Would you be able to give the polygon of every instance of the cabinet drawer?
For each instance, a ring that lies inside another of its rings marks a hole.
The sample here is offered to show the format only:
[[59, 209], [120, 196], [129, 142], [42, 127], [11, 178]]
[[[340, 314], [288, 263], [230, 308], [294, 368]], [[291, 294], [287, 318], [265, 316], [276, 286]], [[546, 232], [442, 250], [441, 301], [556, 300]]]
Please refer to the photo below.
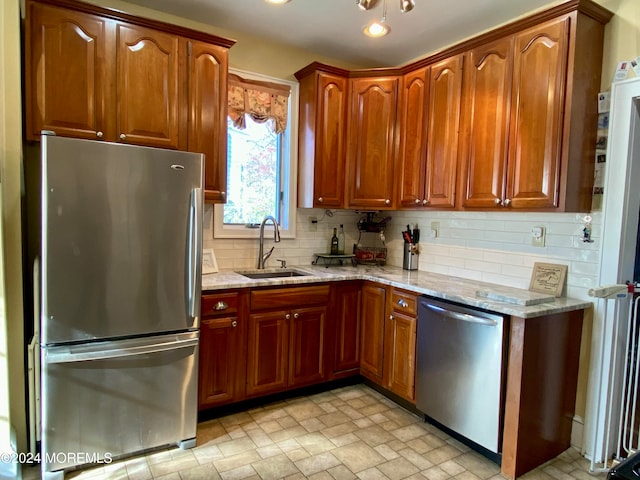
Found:
[[417, 314], [417, 299], [416, 295], [393, 289], [391, 295], [391, 299], [392, 309], [397, 312], [405, 313], [409, 315], [416, 316]]
[[251, 311], [263, 309], [298, 307], [309, 305], [326, 305], [329, 300], [329, 285], [314, 285], [316, 286], [294, 287], [271, 289], [266, 289], [252, 290], [250, 294], [250, 305]]
[[239, 300], [237, 292], [232, 292], [230, 293], [223, 293], [203, 294], [201, 300], [201, 316], [204, 318], [214, 316], [236, 314], [238, 310]]

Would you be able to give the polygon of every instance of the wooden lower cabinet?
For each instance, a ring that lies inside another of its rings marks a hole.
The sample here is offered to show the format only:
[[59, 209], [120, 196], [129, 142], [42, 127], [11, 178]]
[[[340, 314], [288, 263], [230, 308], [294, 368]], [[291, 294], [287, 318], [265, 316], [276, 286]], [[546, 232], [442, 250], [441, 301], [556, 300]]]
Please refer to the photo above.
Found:
[[359, 373], [360, 364], [361, 338], [361, 312], [362, 286], [361, 282], [336, 286], [335, 301], [335, 307], [332, 332], [333, 354], [333, 377]]
[[383, 375], [383, 360], [384, 350], [383, 346], [384, 336], [384, 324], [386, 301], [386, 287], [373, 283], [366, 282], [362, 289], [361, 350], [360, 369], [362, 375], [382, 385]]
[[199, 386], [198, 403], [199, 409], [209, 408], [239, 401], [244, 398], [244, 392], [246, 361], [246, 323], [243, 319], [242, 294], [237, 292], [227, 292], [212, 294], [203, 294], [201, 304], [202, 319], [200, 331], [199, 368]]
[[326, 285], [252, 290], [250, 295], [251, 313], [249, 317], [246, 391], [248, 396], [255, 396], [277, 392], [292, 388], [326, 381], [325, 352], [325, 338], [330, 287]]

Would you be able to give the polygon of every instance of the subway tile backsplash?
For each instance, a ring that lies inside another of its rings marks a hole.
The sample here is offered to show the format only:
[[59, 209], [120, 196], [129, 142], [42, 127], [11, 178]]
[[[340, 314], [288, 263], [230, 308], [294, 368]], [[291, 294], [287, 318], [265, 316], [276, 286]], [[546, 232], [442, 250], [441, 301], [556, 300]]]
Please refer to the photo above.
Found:
[[[601, 234], [601, 212], [591, 213], [593, 243], [582, 243], [585, 213], [453, 212], [392, 211], [381, 215], [392, 217], [385, 232], [387, 251], [387, 265], [402, 266], [403, 244], [401, 233], [408, 223], [417, 224], [421, 230], [419, 270], [439, 273], [527, 289], [534, 262], [559, 263], [569, 265], [566, 294], [570, 297], [588, 299], [587, 290], [596, 285]], [[350, 251], [359, 234], [356, 224], [363, 214], [345, 210], [332, 210], [331, 218], [321, 209], [297, 209], [297, 238], [283, 239], [276, 247], [267, 266], [277, 266], [276, 258], [286, 259], [289, 265], [308, 265], [314, 260], [314, 253], [328, 252], [332, 229], [344, 223], [346, 251]], [[205, 208], [204, 248], [214, 248], [220, 269], [255, 268], [258, 251], [258, 240], [213, 239], [213, 208], [209, 204]], [[531, 246], [531, 229], [536, 226], [545, 228], [545, 247]], [[370, 233], [362, 233], [362, 244], [370, 246], [381, 246], [378, 235]], [[438, 236], [434, 238], [430, 236], [431, 222], [439, 222]], [[316, 217], [319, 221], [314, 232], [309, 218]], [[269, 239], [266, 245], [270, 248], [272, 244]]]

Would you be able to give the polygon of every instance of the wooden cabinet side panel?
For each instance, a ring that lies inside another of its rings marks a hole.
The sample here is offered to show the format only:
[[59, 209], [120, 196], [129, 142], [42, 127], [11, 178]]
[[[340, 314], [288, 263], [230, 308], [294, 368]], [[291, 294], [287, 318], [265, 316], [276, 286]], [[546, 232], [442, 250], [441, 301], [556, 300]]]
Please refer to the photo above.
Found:
[[324, 345], [327, 307], [312, 307], [308, 308], [292, 310], [290, 322], [290, 350], [289, 373], [289, 386], [297, 386], [320, 382], [325, 379], [325, 360], [324, 355], [325, 349]]
[[485, 46], [479, 47], [468, 52], [465, 73], [464, 120], [465, 130], [462, 153], [463, 207], [480, 208], [492, 208], [500, 206], [505, 194], [506, 173], [508, 153], [508, 141], [510, 113], [513, 39], [510, 37]]
[[427, 128], [427, 118], [429, 75], [430, 69], [426, 67], [404, 75], [402, 93], [400, 101], [400, 130], [401, 134], [400, 151], [398, 156], [397, 195], [396, 203], [399, 207], [408, 208], [421, 208], [425, 195]]
[[361, 358], [360, 363], [361, 373], [371, 379], [382, 384], [383, 374], [384, 348], [384, 333], [386, 298], [386, 287], [368, 283], [363, 286], [362, 292], [361, 349]]
[[427, 147], [427, 169], [426, 194], [427, 206], [432, 207], [451, 208], [455, 206], [455, 188], [458, 160], [461, 98], [462, 91], [463, 55], [458, 55], [432, 65], [429, 92], [429, 111]]
[[511, 318], [505, 402], [502, 472], [512, 478], [521, 475], [558, 455], [570, 447], [572, 423], [575, 407], [583, 314], [582, 310], [529, 319]]
[[29, 3], [26, 45], [27, 62], [25, 66], [26, 88], [26, 107], [27, 139], [39, 140], [41, 130], [50, 130], [59, 135], [90, 139], [105, 138], [107, 126], [105, 119], [110, 85], [108, 67], [107, 39], [110, 21], [96, 16], [36, 3]]
[[274, 392], [284, 389], [287, 385], [287, 374], [289, 355], [289, 322], [286, 317], [287, 311], [278, 311], [269, 313], [253, 314], [249, 316], [248, 348], [247, 355], [247, 396]]
[[186, 147], [186, 138], [181, 138], [180, 131], [181, 126], [179, 108], [184, 90], [184, 81], [181, 74], [179, 37], [161, 32], [141, 27], [119, 23], [117, 27], [117, 54], [118, 88], [117, 97], [118, 141], [136, 144], [178, 149]]
[[513, 208], [552, 208], [559, 206], [559, 184], [564, 108], [567, 73], [568, 39], [570, 18], [565, 16], [515, 35], [514, 76], [511, 121], [507, 198]]
[[227, 87], [228, 49], [202, 42], [189, 40], [188, 45], [189, 58], [188, 65], [189, 119], [188, 150], [205, 154], [204, 182], [205, 200], [209, 202], [224, 203], [226, 199], [227, 167]]
[[349, 141], [347, 153], [348, 174], [347, 203], [349, 208], [373, 208], [388, 209], [393, 207], [394, 176], [396, 145], [396, 113], [399, 82], [399, 77], [385, 77], [383, 78], [359, 78], [351, 80], [351, 100]]

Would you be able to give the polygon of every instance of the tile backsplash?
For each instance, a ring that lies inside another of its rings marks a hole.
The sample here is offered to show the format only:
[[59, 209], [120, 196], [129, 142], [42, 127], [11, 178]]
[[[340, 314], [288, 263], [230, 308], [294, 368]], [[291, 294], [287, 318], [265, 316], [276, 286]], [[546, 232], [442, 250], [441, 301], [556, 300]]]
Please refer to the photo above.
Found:
[[[387, 265], [402, 266], [403, 244], [401, 233], [408, 223], [418, 225], [421, 231], [419, 270], [433, 272], [509, 286], [527, 289], [534, 262], [558, 263], [568, 265], [566, 296], [588, 299], [587, 290], [597, 284], [601, 230], [601, 212], [592, 212], [592, 243], [582, 242], [585, 213], [460, 212], [448, 212], [394, 211], [381, 213], [392, 217], [385, 232], [387, 251]], [[297, 235], [295, 239], [284, 239], [277, 245], [266, 266], [278, 266], [277, 258], [285, 259], [289, 265], [308, 265], [314, 260], [314, 253], [328, 252], [332, 229], [343, 223], [345, 230], [345, 250], [350, 252], [359, 235], [356, 222], [364, 215], [353, 211], [312, 209], [297, 209]], [[254, 239], [213, 239], [213, 207], [208, 204], [205, 208], [204, 248], [214, 248], [220, 269], [256, 268], [259, 243]], [[531, 246], [531, 231], [533, 227], [545, 227], [545, 247]], [[361, 239], [363, 245], [382, 246], [377, 234], [363, 233]], [[432, 221], [439, 224], [437, 238], [430, 235]], [[266, 239], [265, 248], [269, 249], [273, 244], [271, 239]], [[311, 223], [311, 217], [316, 217], [319, 222], [315, 225]]]

